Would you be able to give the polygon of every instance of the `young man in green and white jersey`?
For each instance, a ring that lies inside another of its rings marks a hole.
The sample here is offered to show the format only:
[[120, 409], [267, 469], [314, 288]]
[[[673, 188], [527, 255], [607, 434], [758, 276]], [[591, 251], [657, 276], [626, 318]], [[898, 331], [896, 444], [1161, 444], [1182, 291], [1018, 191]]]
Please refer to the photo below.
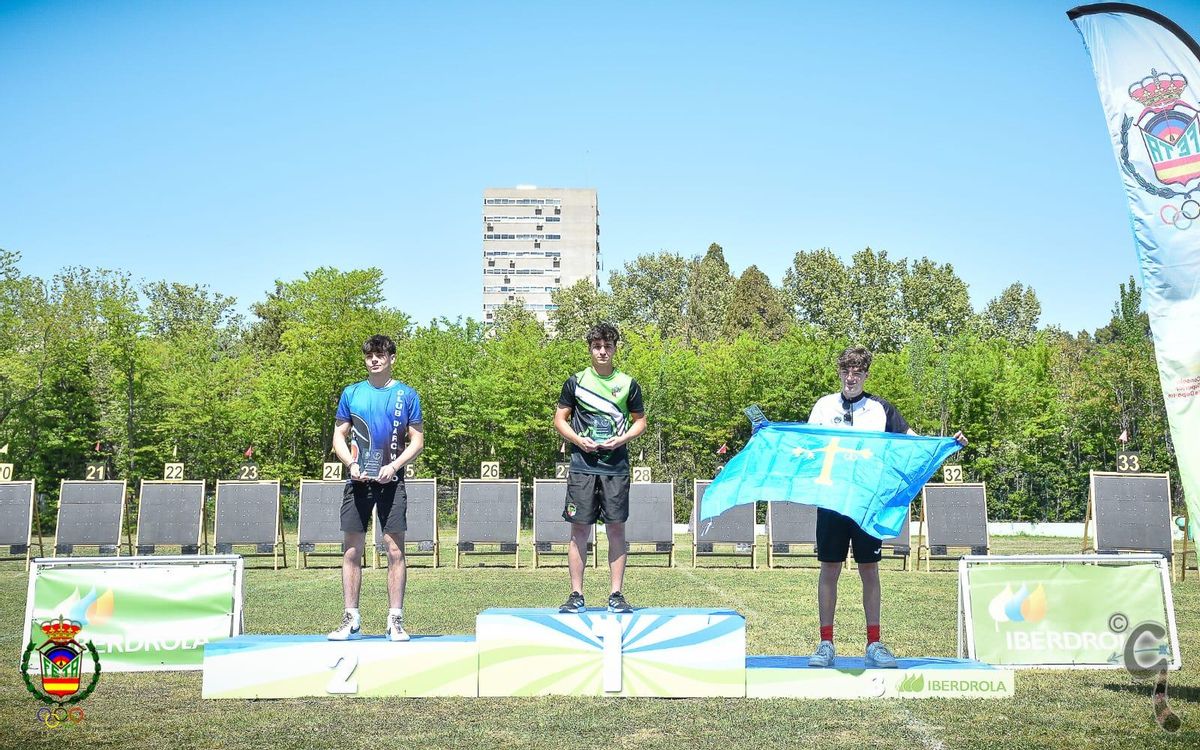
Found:
[[572, 445], [564, 518], [573, 525], [568, 551], [571, 593], [559, 611], [565, 613], [583, 613], [586, 608], [582, 592], [588, 542], [593, 524], [603, 515], [609, 551], [610, 589], [607, 611], [623, 613], [633, 611], [621, 592], [627, 555], [624, 528], [629, 512], [630, 467], [626, 443], [645, 432], [646, 420], [641, 390], [636, 380], [613, 367], [612, 359], [619, 337], [616, 327], [608, 323], [600, 323], [589, 330], [586, 336], [591, 359], [591, 367], [574, 374], [564, 384], [558, 401], [554, 422], [557, 432]]

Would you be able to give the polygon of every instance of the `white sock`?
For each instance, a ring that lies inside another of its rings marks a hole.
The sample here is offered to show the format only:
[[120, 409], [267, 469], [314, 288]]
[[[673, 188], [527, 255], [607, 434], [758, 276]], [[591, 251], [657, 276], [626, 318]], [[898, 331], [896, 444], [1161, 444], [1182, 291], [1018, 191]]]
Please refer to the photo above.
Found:
[[396, 616], [403, 616], [403, 612], [402, 608], [389, 608], [388, 615], [389, 617]]
[[358, 608], [346, 608], [345, 612], [352, 616], [352, 621], [353, 627], [357, 628], [361, 626], [361, 620], [360, 613]]

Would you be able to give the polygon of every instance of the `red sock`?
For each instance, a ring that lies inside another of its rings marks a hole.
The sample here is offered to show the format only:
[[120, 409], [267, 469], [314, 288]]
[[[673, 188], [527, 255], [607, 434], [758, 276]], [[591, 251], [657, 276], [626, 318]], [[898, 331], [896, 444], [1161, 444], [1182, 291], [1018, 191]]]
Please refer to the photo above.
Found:
[[827, 626], [820, 626], [820, 640], [825, 641], [825, 640], [832, 641], [833, 639], [833, 625]]
[[881, 640], [880, 635], [880, 625], [867, 625], [867, 641], [868, 645]]

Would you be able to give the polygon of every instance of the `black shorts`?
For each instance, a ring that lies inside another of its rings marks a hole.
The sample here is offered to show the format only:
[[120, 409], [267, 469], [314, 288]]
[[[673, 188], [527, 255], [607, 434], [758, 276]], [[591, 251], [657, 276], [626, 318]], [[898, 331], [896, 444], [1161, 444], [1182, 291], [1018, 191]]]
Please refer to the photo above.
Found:
[[568, 476], [565, 508], [562, 516], [566, 521], [576, 524], [594, 524], [602, 514], [605, 523], [624, 523], [629, 517], [629, 499], [630, 477], [626, 475], [598, 475], [570, 472]]
[[345, 532], [354, 532], [365, 533], [369, 527], [372, 510], [377, 507], [379, 517], [384, 533], [400, 533], [406, 531], [406, 520], [407, 498], [403, 480], [382, 484], [372, 481], [352, 481], [346, 482], [341, 509], [341, 530]]
[[878, 563], [882, 558], [882, 540], [867, 533], [853, 520], [834, 511], [818, 507], [817, 512], [816, 537], [817, 555], [820, 562], [839, 563], [845, 562], [850, 547], [852, 546], [856, 563]]

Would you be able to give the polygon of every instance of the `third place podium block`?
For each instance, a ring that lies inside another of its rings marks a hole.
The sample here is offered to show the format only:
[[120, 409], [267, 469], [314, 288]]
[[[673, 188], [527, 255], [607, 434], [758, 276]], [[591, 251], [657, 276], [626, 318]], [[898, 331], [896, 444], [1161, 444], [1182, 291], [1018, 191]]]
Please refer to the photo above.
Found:
[[747, 658], [746, 696], [750, 698], [866, 699], [879, 698], [1011, 698], [1015, 690], [1013, 670], [999, 669], [974, 660], [949, 658], [900, 658], [897, 669], [866, 669], [862, 657], [838, 657], [833, 668], [809, 668], [806, 656], [752, 656]]
[[726, 609], [645, 608], [626, 614], [613, 614], [594, 608], [581, 614], [561, 614], [555, 609], [487, 609], [477, 616], [476, 643], [479, 653], [479, 696], [553, 695], [651, 697], [743, 697], [745, 693], [745, 619], [737, 612]]

